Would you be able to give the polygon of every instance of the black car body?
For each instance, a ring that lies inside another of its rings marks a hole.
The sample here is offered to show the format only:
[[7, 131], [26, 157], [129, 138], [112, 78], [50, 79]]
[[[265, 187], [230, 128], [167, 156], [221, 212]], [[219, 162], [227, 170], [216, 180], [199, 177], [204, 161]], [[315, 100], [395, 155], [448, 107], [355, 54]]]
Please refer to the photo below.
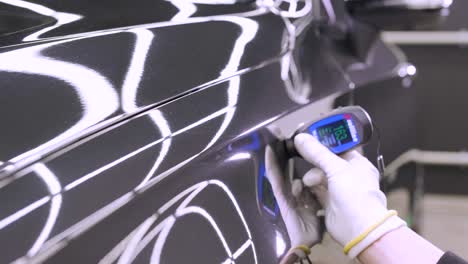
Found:
[[379, 81], [408, 76], [408, 65], [398, 51], [382, 42], [375, 27], [357, 21], [348, 14], [343, 1], [297, 1], [295, 8], [278, 1], [150, 1], [77, 1], [41, 0], [33, 1], [0, 1], [0, 13], [5, 26], [0, 26], [0, 110], [3, 119], [0, 131], [0, 227], [1, 263], [121, 263], [138, 262], [171, 263], [275, 263], [290, 243], [281, 218], [264, 178], [263, 148], [282, 134], [287, 135], [305, 118], [313, 118], [333, 107], [334, 98]]

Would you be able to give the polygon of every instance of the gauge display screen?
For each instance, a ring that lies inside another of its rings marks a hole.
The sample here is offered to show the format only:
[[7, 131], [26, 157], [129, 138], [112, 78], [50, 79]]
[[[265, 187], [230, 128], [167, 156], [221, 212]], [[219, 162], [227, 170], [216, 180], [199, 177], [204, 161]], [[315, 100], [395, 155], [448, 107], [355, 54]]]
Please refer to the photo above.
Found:
[[346, 119], [342, 119], [337, 121], [321, 126], [316, 129], [317, 137], [321, 143], [328, 147], [336, 147], [354, 141], [352, 136]]

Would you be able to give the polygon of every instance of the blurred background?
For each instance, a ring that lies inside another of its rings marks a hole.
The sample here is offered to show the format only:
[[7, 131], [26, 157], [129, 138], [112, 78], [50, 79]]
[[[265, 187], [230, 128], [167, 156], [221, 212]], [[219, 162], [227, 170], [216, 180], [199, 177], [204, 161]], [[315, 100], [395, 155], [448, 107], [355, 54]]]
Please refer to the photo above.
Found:
[[[468, 1], [454, 0], [450, 14], [442, 24], [432, 30], [402, 31], [383, 32], [383, 36], [386, 41], [395, 45], [403, 51], [409, 62], [417, 67], [417, 76], [412, 80], [403, 80], [403, 85], [387, 82], [377, 89], [372, 85], [344, 97], [343, 101], [351, 100], [367, 109], [376, 122], [381, 134], [382, 152], [387, 161], [387, 169], [393, 170], [394, 166], [400, 166], [387, 183], [389, 208], [397, 209], [412, 228], [443, 249], [455, 252], [464, 258], [468, 258], [468, 185], [468, 168], [463, 165], [466, 158], [468, 147], [468, 68], [468, 18], [466, 14], [468, 7]], [[316, 263], [343, 263], [348, 261], [339, 248], [327, 236], [325, 250], [315, 250], [314, 256]], [[375, 157], [376, 141], [365, 147], [365, 152], [372, 161]]]

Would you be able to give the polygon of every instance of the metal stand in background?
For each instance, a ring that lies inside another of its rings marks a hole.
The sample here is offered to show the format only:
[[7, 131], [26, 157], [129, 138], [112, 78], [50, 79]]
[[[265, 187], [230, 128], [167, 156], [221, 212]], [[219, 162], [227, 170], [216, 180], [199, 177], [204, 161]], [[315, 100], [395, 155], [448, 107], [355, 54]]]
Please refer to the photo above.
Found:
[[423, 209], [424, 187], [424, 166], [419, 164], [416, 167], [416, 173], [414, 179], [413, 184], [409, 190], [410, 201], [409, 202], [409, 208], [408, 223], [411, 229], [416, 232], [420, 234], [422, 224], [423, 216]]
[[425, 151], [413, 149], [404, 153], [397, 158], [386, 167], [384, 176], [387, 184], [394, 182], [397, 178], [399, 169], [408, 164], [416, 164], [416, 172], [413, 183], [409, 189], [410, 200], [409, 203], [409, 208], [408, 225], [416, 232], [420, 232], [423, 219], [423, 205], [424, 189], [425, 165], [433, 165], [455, 167], [468, 167], [468, 152], [457, 152], [435, 151]]

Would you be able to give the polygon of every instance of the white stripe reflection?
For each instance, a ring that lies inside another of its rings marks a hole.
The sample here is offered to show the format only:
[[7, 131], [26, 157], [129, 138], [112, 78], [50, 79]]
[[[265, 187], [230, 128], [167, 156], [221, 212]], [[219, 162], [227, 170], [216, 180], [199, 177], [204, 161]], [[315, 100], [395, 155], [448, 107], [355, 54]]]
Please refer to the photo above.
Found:
[[[162, 142], [168, 142], [166, 148], [163, 147], [161, 152], [158, 157], [161, 161], [156, 160], [153, 167], [144, 179], [138, 186], [138, 190], [143, 191], [158, 182], [206, 151], [220, 138], [229, 125], [233, 118], [238, 98], [240, 82], [240, 76], [236, 76], [229, 78], [229, 86], [227, 92], [227, 106], [192, 124], [175, 132], [171, 132], [168, 124], [161, 112], [157, 111], [153, 111], [151, 117], [160, 130], [163, 135], [168, 135], [166, 138], [159, 139], [136, 150], [110, 163], [105, 165], [65, 186], [65, 191], [70, 190], [86, 182], [104, 171], [109, 169], [134, 156]], [[198, 153], [153, 178], [151, 178], [168, 152], [171, 138], [211, 120], [225, 114], [224, 119], [220, 127], [206, 146]], [[137, 37], [134, 54], [123, 86], [122, 108], [126, 111], [132, 111], [138, 108], [136, 101], [137, 90], [143, 73], [144, 65], [144, 61], [141, 60], [149, 50], [153, 37], [152, 33], [146, 30], [133, 30]], [[250, 19], [239, 17], [220, 17], [211, 20], [228, 21], [234, 23], [240, 26], [242, 31], [234, 45], [233, 51], [225, 68], [221, 73], [220, 77], [224, 78], [235, 74], [239, 67], [241, 59], [245, 50], [245, 46], [255, 37], [258, 29], [258, 23]], [[44, 252], [55, 243], [69, 236], [74, 232], [80, 233], [89, 228], [94, 224], [122, 206], [129, 201], [128, 197], [134, 197], [134, 193], [130, 192], [121, 197], [127, 197], [126, 199], [116, 199], [123, 202], [109, 204], [114, 206], [106, 206], [104, 211], [97, 210], [95, 214], [89, 216], [72, 226], [55, 237], [44, 248]]]
[[14, 222], [38, 208], [47, 203], [50, 199], [51, 198], [47, 196], [40, 199], [23, 208], [22, 209], [17, 211], [13, 214], [1, 220], [0, 221], [0, 230], [4, 228]]
[[158, 216], [153, 216], [144, 221], [137, 230], [128, 243], [127, 246], [123, 252], [117, 263], [118, 264], [123, 264], [130, 263], [133, 259], [134, 254], [135, 256], [135, 251], [136, 247], [151, 226], [156, 220]]
[[[135, 47], [122, 89], [122, 95], [121, 99], [122, 105], [122, 109], [127, 113], [131, 113], [138, 110], [137, 99], [138, 89], [143, 76], [147, 57], [155, 35], [150, 30], [144, 29], [135, 29], [128, 31], [135, 34], [136, 38]], [[167, 121], [161, 111], [156, 109], [149, 112], [149, 117], [156, 126], [165, 140], [162, 141], [161, 149], [155, 162], [150, 170], [139, 185], [134, 188], [137, 190], [144, 186], [159, 167], [165, 158], [169, 150], [172, 141], [171, 137], [171, 130]]]
[[80, 15], [61, 12], [56, 12], [53, 17], [58, 21], [53, 25], [47, 27], [37, 31], [34, 33], [27, 36], [22, 40], [24, 41], [32, 41], [40, 39], [40, 36], [61, 26], [67, 24], [77, 21], [83, 18], [84, 17]]
[[29, 41], [38, 40], [41, 35], [63, 25], [68, 24], [81, 19], [83, 16], [76, 14], [69, 13], [63, 12], [58, 12], [42, 5], [21, 0], [0, 0], [0, 3], [4, 3], [10, 5], [22, 8], [27, 9], [38, 14], [54, 18], [56, 21], [54, 25], [46, 27], [31, 34], [24, 38], [23, 41]]
[[81, 119], [72, 126], [52, 139], [35, 148], [25, 152], [10, 161], [15, 162], [39, 152], [72, 136], [97, 123], [112, 114], [118, 109], [119, 105], [117, 93], [111, 83], [103, 76], [99, 73], [83, 65], [73, 63], [54, 59], [43, 56], [40, 52], [44, 50], [60, 43], [48, 43], [40, 45], [29, 47], [0, 54], [0, 71], [9, 72], [15, 72], [33, 75], [41, 75], [62, 81], [71, 86], [76, 92], [80, 100], [83, 111]]
[[[254, 256], [254, 262], [258, 264], [254, 245], [251, 239], [250, 231], [238, 204], [229, 188], [223, 182], [216, 180], [210, 180], [199, 183], [188, 188], [171, 199], [157, 210], [157, 213], [148, 218], [128, 236], [114, 247], [98, 264], [110, 264], [117, 258], [117, 254], [122, 254], [118, 263], [131, 263], [148, 245], [157, 236], [153, 249], [150, 261], [150, 263], [161, 264], [161, 254], [163, 251], [165, 243], [178, 219], [190, 214], [197, 214], [204, 218], [212, 227], [226, 252], [228, 258], [222, 263], [232, 263], [250, 247], [252, 248]], [[236, 250], [232, 253], [221, 230], [211, 215], [204, 209], [198, 206], [190, 205], [194, 198], [210, 185], [222, 189], [236, 209], [236, 212], [242, 221], [245, 230], [248, 235], [248, 239]], [[176, 209], [173, 214], [162, 220], [150, 231], [143, 237], [143, 230], [149, 230], [150, 223], [154, 223], [159, 216], [167, 211], [181, 199], [184, 199]], [[125, 250], [122, 246], [125, 241], [133, 241], [132, 243], [127, 242]], [[109, 259], [111, 253], [115, 256]]]
[[173, 21], [183, 21], [190, 17], [191, 16], [197, 11], [197, 7], [189, 0], [170, 0], [170, 2], [180, 11], [170, 20]]
[[28, 256], [32, 256], [36, 254], [48, 238], [57, 220], [60, 209], [62, 202], [62, 196], [60, 193], [62, 189], [60, 183], [54, 173], [48, 169], [45, 165], [41, 163], [34, 164], [34, 170], [36, 173], [46, 185], [51, 196], [53, 196], [50, 202], [50, 211], [47, 219], [45, 225], [37, 238], [35, 242], [27, 254]]

